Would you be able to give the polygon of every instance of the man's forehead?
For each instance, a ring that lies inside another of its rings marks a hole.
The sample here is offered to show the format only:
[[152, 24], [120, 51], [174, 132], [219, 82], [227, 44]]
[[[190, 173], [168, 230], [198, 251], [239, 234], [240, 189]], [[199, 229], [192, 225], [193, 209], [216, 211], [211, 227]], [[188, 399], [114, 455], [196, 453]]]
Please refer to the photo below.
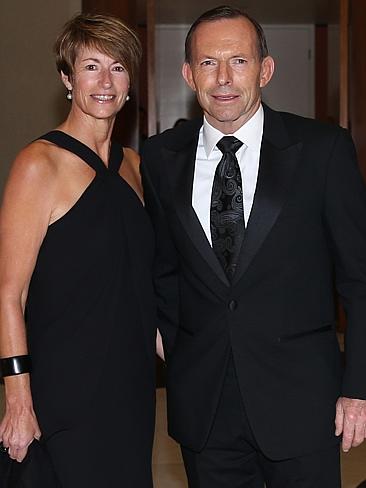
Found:
[[227, 19], [220, 19], [208, 22], [204, 22], [198, 26], [192, 37], [192, 48], [201, 51], [201, 48], [208, 46], [214, 46], [218, 48], [229, 46], [234, 43], [238, 44], [243, 43], [257, 47], [257, 37], [255, 29], [251, 22], [244, 17], [237, 17], [239, 18]]
[[205, 34], [208, 32], [217, 32], [218, 30], [222, 32], [226, 31], [232, 32], [234, 28], [236, 32], [251, 33], [256, 34], [255, 29], [252, 23], [245, 17], [237, 17], [233, 18], [228, 18], [218, 19], [211, 21], [205, 21], [198, 25], [194, 33], [194, 34]]

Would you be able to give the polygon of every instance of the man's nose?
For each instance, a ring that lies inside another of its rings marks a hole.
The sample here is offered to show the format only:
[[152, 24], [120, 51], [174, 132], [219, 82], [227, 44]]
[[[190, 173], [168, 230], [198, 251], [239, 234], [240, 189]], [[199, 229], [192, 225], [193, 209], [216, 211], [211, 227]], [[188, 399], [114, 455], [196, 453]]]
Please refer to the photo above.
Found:
[[232, 79], [231, 69], [229, 65], [225, 62], [221, 62], [223, 63], [219, 63], [217, 77], [218, 84], [222, 86], [226, 85], [231, 83]]

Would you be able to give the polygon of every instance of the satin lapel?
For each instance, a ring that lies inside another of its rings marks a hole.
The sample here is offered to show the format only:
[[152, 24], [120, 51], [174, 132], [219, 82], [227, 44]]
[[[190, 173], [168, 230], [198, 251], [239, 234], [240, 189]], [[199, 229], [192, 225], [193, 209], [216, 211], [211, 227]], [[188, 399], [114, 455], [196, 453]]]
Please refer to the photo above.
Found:
[[225, 285], [231, 286], [221, 266], [215, 255], [196, 214], [192, 206], [192, 193], [197, 143], [197, 137], [193, 142], [178, 151], [165, 148], [163, 150], [163, 155], [169, 163], [169, 175], [172, 185], [176, 212], [187, 234], [203, 258], [215, 273]]
[[[264, 136], [261, 149], [260, 163], [255, 196], [249, 220], [242, 245], [238, 266], [233, 279], [233, 284], [235, 284], [240, 280], [268, 235], [276, 221], [284, 205], [293, 176], [299, 160], [302, 143], [288, 145], [288, 136], [281, 135], [277, 125], [278, 138], [275, 145]], [[271, 111], [272, 114], [270, 118], [278, 118], [278, 122], [281, 128], [283, 124], [278, 114]], [[287, 143], [287, 147], [283, 148], [278, 147], [279, 141], [283, 143]], [[265, 114], [267, 115], [269, 109], [266, 109]]]

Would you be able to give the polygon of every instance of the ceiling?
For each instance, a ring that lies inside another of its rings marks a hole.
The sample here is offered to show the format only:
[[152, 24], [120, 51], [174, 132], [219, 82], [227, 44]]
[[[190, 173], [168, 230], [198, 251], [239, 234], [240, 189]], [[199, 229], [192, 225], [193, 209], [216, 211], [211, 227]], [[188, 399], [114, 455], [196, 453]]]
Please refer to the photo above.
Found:
[[[246, 11], [260, 22], [268, 24], [273, 23], [279, 24], [284, 23], [306, 23], [327, 24], [338, 23], [339, 13], [339, 0], [240, 0], [231, 0], [230, 5], [240, 8]], [[176, 23], [189, 24], [193, 22], [201, 13], [218, 5], [226, 3], [225, 1], [215, 0], [155, 0], [156, 6], [156, 23], [172, 24]]]

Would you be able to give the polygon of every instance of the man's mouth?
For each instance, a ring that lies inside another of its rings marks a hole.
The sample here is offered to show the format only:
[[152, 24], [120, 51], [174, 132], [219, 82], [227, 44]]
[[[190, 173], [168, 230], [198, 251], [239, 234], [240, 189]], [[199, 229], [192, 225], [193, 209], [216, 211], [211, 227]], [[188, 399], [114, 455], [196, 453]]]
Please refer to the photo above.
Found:
[[238, 98], [239, 96], [235, 94], [215, 94], [211, 96], [217, 101], [223, 101], [221, 102], [229, 101], [227, 102], [234, 100]]

